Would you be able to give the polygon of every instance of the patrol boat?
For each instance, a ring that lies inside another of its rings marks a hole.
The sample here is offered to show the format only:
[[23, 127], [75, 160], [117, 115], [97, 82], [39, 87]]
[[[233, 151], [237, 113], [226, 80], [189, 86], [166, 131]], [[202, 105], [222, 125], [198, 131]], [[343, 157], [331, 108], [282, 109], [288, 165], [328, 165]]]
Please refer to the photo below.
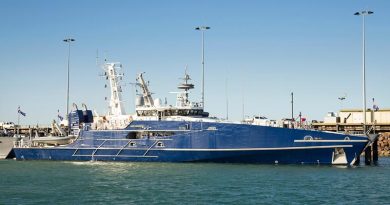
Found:
[[38, 146], [34, 143], [16, 144], [13, 150], [17, 160], [67, 160], [88, 161], [92, 160], [103, 161], [158, 162], [205, 162], [228, 163], [256, 163], [279, 164], [333, 164], [352, 165], [357, 161], [364, 150], [371, 142], [367, 136], [350, 135], [310, 130], [285, 128], [228, 121], [209, 117], [208, 113], [204, 111], [202, 103], [190, 101], [189, 94], [194, 85], [190, 83], [190, 76], [186, 73], [181, 84], [178, 87], [176, 102], [174, 106], [164, 104], [158, 99], [153, 99], [147, 83], [146, 84], [142, 73], [138, 75], [136, 84], [140, 89], [141, 93], [136, 99], [136, 112], [132, 115], [125, 115], [120, 97], [121, 90], [118, 83], [122, 76], [116, 70], [122, 66], [117, 63], [105, 63], [106, 76], [110, 81], [111, 88], [110, 115], [93, 119], [91, 110], [81, 110], [75, 109], [69, 113], [69, 119], [70, 135], [77, 136], [69, 144], [63, 145]]

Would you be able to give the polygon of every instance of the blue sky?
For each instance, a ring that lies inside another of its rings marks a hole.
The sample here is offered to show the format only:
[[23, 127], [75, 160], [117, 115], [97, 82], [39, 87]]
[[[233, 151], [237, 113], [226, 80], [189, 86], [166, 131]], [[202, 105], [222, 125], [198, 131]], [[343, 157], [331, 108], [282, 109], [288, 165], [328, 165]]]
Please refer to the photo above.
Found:
[[[373, 106], [370, 99], [374, 96], [380, 108], [390, 108], [389, 64], [390, 34], [390, 1], [382, 0], [365, 1], [361, 0], [327, 1], [300, 0], [294, 1], [281, 0], [267, 1], [187, 1], [173, 0], [159, 1], [155, 0], [121, 1], [117, 0], [105, 1], [36, 1], [4, 0], [0, 4], [1, 37], [0, 42], [0, 86], [2, 90], [0, 100], [0, 121], [17, 121], [17, 105], [28, 115], [22, 119], [22, 124], [48, 124], [57, 116], [57, 109], [64, 113], [66, 109], [66, 88], [67, 46], [62, 40], [68, 36], [77, 39], [71, 49], [71, 103], [85, 104], [101, 113], [107, 112], [108, 102], [103, 99], [109, 96], [108, 90], [104, 88], [105, 80], [98, 75], [103, 71], [96, 65], [96, 50], [99, 50], [100, 62], [105, 57], [110, 61], [120, 61], [123, 65], [125, 74], [124, 83], [134, 82], [136, 73], [143, 72], [157, 98], [168, 98], [168, 104], [174, 104], [175, 96], [169, 91], [175, 91], [186, 65], [196, 87], [192, 94], [193, 101], [200, 101], [201, 71], [201, 35], [193, 28], [203, 24], [212, 27], [205, 35], [206, 73], [205, 109], [215, 116], [226, 117], [226, 89], [229, 102], [229, 117], [233, 120], [240, 120], [242, 116], [242, 105], [244, 100], [245, 115], [261, 114], [276, 119], [290, 116], [290, 92], [295, 92], [295, 114], [300, 111], [309, 119], [321, 119], [329, 111], [336, 111], [342, 108], [362, 108], [361, 85], [361, 17], [353, 16], [354, 12], [367, 8], [376, 12], [366, 20], [366, 37], [367, 87], [368, 107]], [[134, 111], [134, 94], [131, 85], [126, 85], [123, 93], [127, 113]], [[337, 98], [346, 94], [347, 98], [342, 104]]]

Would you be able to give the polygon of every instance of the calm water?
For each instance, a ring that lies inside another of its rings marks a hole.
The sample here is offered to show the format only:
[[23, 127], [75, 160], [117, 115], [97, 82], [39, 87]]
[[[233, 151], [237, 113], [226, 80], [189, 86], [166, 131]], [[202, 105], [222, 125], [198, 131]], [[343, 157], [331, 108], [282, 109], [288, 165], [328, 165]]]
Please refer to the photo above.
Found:
[[25, 161], [4, 160], [0, 161], [0, 204], [132, 204], [318, 204], [322, 203], [331, 204], [390, 204], [390, 158], [380, 158], [380, 166], [364, 166], [352, 168], [324, 166], [282, 165], [215, 164], [209, 163], [196, 164], [190, 163], [139, 163], [83, 162]]

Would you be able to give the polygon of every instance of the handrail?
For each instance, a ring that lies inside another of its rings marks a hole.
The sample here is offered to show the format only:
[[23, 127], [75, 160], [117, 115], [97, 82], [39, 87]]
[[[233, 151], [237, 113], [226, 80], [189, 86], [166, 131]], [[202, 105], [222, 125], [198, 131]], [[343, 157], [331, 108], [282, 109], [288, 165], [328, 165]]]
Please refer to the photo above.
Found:
[[132, 140], [128, 140], [130, 141], [128, 142], [120, 149], [116, 155], [117, 157], [119, 155], [122, 150], [132, 142]]
[[98, 150], [107, 140], [104, 140], [94, 151], [91, 156], [93, 160], [94, 155]]
[[156, 140], [146, 151], [143, 155], [143, 156], [147, 156], [146, 155], [152, 147], [154, 147], [157, 143], [158, 142], [160, 141], [157, 139]]

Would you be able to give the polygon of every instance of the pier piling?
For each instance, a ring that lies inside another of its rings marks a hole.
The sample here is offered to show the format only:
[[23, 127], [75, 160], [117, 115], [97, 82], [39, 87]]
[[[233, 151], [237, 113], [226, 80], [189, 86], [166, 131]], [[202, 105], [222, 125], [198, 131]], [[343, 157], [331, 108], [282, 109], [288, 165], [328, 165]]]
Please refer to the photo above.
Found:
[[365, 149], [365, 164], [367, 165], [371, 165], [372, 160], [371, 159], [372, 154], [371, 156], [372, 147], [370, 146], [369, 146]]
[[372, 160], [374, 164], [377, 164], [378, 160], [378, 139], [376, 139], [372, 145], [372, 151], [373, 157], [372, 155]]

